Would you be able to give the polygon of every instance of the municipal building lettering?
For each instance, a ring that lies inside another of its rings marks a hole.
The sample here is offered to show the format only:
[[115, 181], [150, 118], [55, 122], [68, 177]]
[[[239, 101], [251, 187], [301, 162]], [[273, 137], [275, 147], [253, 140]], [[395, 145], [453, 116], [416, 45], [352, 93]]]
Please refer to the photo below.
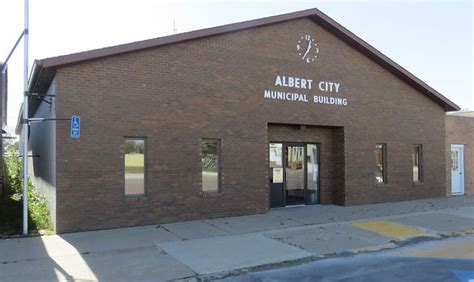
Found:
[[317, 91], [329, 94], [332, 93], [339, 93], [342, 89], [342, 85], [338, 82], [321, 80], [316, 82], [312, 79], [289, 76], [276, 75], [274, 82], [274, 86], [280, 88], [286, 87], [287, 88], [294, 88], [294, 91], [281, 91], [281, 89], [265, 89], [263, 94], [264, 98], [269, 99], [303, 102], [311, 102], [321, 104], [347, 106], [348, 102], [347, 98], [343, 97], [336, 97], [324, 95], [313, 95], [301, 92], [310, 90]]

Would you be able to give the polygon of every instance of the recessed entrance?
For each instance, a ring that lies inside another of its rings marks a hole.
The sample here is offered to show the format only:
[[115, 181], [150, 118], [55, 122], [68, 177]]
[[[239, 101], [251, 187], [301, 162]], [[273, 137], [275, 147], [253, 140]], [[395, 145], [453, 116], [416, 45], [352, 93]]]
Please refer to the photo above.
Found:
[[319, 144], [297, 143], [281, 143], [273, 142], [269, 144], [270, 205], [270, 207], [279, 207], [304, 204], [309, 205], [319, 203], [319, 168], [320, 164], [319, 157]]

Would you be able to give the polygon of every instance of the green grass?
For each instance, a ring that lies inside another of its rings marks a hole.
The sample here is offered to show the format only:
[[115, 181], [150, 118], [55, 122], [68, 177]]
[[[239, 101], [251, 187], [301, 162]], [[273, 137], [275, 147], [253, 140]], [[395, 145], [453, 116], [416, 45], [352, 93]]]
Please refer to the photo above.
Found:
[[[23, 211], [22, 197], [20, 194], [14, 194], [10, 196], [6, 195], [0, 198], [0, 237], [21, 234], [22, 230]], [[35, 190], [30, 190], [28, 197], [28, 228], [30, 234], [50, 234], [54, 233], [46, 201], [43, 196], [39, 195]]]
[[130, 173], [135, 174], [144, 173], [144, 168], [142, 167], [132, 167], [134, 166], [130, 167], [131, 166], [127, 167], [126, 166], [125, 171], [126, 173]]
[[204, 166], [203, 171], [210, 172], [217, 172], [217, 168], [215, 167], [205, 167]]
[[125, 172], [128, 173], [144, 173], [144, 155], [142, 154], [126, 154], [125, 157]]
[[[0, 237], [17, 234], [21, 234], [22, 228], [23, 209], [22, 200], [22, 193], [23, 187], [20, 175], [21, 167], [21, 161], [15, 148], [8, 148], [8, 157], [4, 157], [4, 181], [3, 186], [5, 194], [0, 197]], [[49, 213], [48, 205], [45, 197], [38, 193], [31, 182], [28, 180], [28, 228], [30, 234], [47, 234], [53, 232], [51, 219]]]

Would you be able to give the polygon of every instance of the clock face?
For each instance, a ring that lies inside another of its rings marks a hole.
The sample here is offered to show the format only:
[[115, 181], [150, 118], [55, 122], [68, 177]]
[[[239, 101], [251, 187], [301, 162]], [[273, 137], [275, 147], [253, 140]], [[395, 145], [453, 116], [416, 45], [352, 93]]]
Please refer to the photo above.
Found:
[[296, 49], [300, 58], [307, 63], [309, 63], [314, 62], [317, 57], [319, 53], [319, 49], [316, 44], [314, 38], [311, 37], [311, 35], [304, 35], [299, 39], [296, 45]]

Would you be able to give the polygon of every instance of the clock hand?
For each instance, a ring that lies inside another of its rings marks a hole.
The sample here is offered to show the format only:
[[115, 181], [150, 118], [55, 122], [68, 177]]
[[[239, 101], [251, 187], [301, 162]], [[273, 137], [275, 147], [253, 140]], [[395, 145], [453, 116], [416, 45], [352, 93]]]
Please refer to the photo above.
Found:
[[311, 48], [311, 41], [309, 41], [307, 50], [302, 58], [303, 61]]

